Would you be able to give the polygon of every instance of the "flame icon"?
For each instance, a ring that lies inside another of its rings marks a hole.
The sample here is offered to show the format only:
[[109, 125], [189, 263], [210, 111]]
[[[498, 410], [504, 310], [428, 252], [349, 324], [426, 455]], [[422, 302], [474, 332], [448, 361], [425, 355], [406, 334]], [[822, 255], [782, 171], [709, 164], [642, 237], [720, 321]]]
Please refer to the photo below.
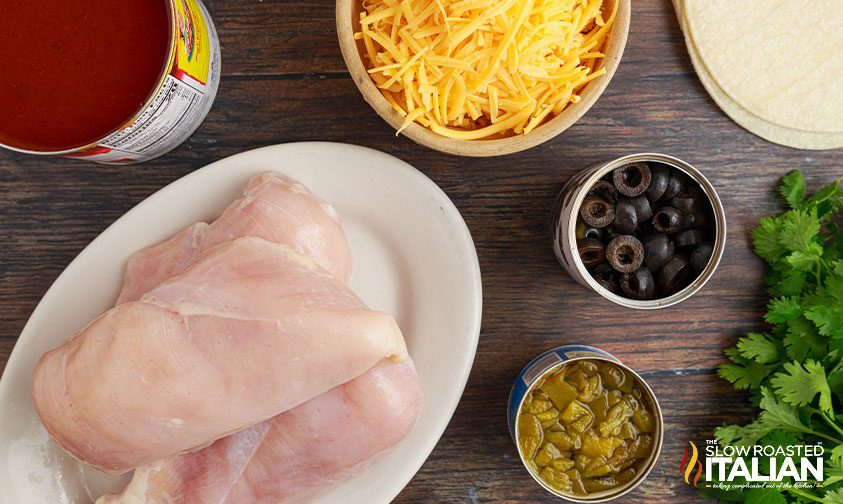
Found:
[[[696, 488], [702, 473], [702, 466], [698, 456], [699, 455], [697, 447], [693, 442], [689, 441], [691, 448], [690, 458], [689, 455], [688, 447], [683, 448], [684, 455], [679, 467], [680, 474], [684, 474], [684, 479], [686, 483], [691, 484]], [[697, 469], [692, 481], [690, 477], [695, 467]]]

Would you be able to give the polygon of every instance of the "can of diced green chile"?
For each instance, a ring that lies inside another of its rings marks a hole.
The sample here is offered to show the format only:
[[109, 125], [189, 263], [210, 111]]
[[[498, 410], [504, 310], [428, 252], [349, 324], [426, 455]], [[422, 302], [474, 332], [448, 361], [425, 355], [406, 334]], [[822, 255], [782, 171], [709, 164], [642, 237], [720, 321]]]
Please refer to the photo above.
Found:
[[[652, 470], [659, 455], [663, 441], [663, 417], [661, 408], [652, 390], [643, 378], [610, 353], [594, 347], [583, 345], [564, 345], [543, 352], [524, 366], [515, 379], [509, 398], [507, 415], [509, 432], [516, 446], [516, 450], [526, 470], [537, 483], [549, 492], [564, 500], [581, 503], [595, 503], [608, 501], [621, 496], [638, 486]], [[654, 440], [651, 451], [635, 478], [613, 489], [581, 496], [560, 492], [550, 487], [528, 465], [521, 451], [518, 436], [517, 421], [528, 396], [543, 378], [556, 372], [566, 365], [581, 360], [595, 360], [609, 362], [618, 367], [634, 378], [646, 397], [644, 398], [653, 409], [655, 423]]]

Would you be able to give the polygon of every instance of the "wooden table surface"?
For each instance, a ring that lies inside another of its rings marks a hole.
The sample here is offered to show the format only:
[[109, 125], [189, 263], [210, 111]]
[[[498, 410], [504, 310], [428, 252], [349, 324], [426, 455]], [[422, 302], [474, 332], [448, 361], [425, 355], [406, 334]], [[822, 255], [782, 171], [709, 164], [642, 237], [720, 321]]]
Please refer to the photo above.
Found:
[[[802, 152], [768, 143], [735, 126], [713, 103], [694, 75], [670, 1], [635, 0], [628, 45], [621, 65], [604, 95], [586, 116], [561, 136], [528, 152], [494, 159], [465, 159], [437, 153], [398, 136], [365, 104], [345, 69], [335, 37], [333, 3], [329, 0], [206, 0], [222, 43], [223, 75], [215, 105], [204, 123], [186, 143], [160, 159], [137, 166], [114, 167], [0, 151], [0, 371], [31, 312], [55, 278], [82, 248], [131, 207], [166, 184], [209, 163], [251, 148], [292, 141], [321, 140], [367, 145], [406, 160], [437, 182], [456, 203], [473, 235], [483, 272], [484, 312], [478, 354], [462, 400], [447, 430], [426, 463], [396, 501], [402, 502], [556, 502], [533, 483], [520, 464], [505, 423], [506, 400], [514, 377], [526, 361], [547, 348], [567, 343], [590, 343], [615, 354], [647, 379], [660, 399], [666, 422], [665, 445], [654, 473], [636, 490], [618, 502], [694, 502], [697, 495], [679, 479], [678, 464], [689, 439], [701, 442], [720, 423], [748, 420], [753, 414], [744, 397], [714, 375], [723, 348], [743, 333], [759, 328], [766, 299], [762, 283], [762, 263], [749, 249], [748, 232], [761, 217], [780, 208], [772, 190], [780, 176], [793, 167], [805, 168], [810, 189], [841, 175], [841, 151]], [[592, 163], [643, 150], [678, 156], [701, 169], [720, 192], [729, 223], [727, 252], [714, 278], [701, 292], [681, 305], [651, 313], [620, 309], [579, 286], [558, 267], [550, 247], [547, 229], [551, 202], [567, 178]]]

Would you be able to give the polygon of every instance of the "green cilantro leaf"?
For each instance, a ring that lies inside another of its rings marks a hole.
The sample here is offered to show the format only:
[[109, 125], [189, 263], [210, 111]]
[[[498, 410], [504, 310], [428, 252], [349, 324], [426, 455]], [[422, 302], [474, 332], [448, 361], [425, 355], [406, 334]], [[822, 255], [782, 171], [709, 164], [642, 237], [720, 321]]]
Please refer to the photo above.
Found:
[[821, 225], [814, 208], [809, 210], [792, 210], [783, 215], [779, 239], [786, 250], [792, 251], [805, 250], [814, 242], [820, 231]]
[[817, 265], [822, 259], [823, 253], [823, 249], [818, 243], [811, 243], [803, 250], [797, 250], [789, 254], [786, 258], [787, 263], [796, 271], [807, 272], [815, 271]]
[[797, 297], [793, 296], [790, 297], [784, 297], [772, 300], [767, 307], [768, 312], [765, 318], [770, 324], [783, 323], [799, 318], [803, 313], [803, 309]]
[[766, 387], [761, 387], [762, 398], [759, 405], [762, 411], [756, 421], [744, 426], [730, 425], [715, 429], [715, 436], [721, 444], [740, 445], [753, 445], [760, 439], [775, 430], [780, 429], [790, 432], [807, 434], [812, 432], [811, 427], [803, 422], [794, 408], [786, 403], [778, 401], [772, 391]]
[[758, 226], [752, 232], [753, 243], [756, 254], [770, 263], [777, 261], [787, 250], [782, 244], [779, 238], [782, 229], [782, 225], [780, 221], [771, 217], [765, 217], [760, 221]]
[[[828, 381], [830, 389], [833, 394], [837, 396], [839, 401], [843, 404], [843, 363], [839, 364], [828, 373]], [[843, 343], [843, 340], [837, 340], [842, 343]], [[841, 451], [841, 456], [843, 456], [843, 451]]]
[[831, 276], [827, 278], [825, 285], [825, 293], [830, 296], [834, 298], [838, 301], [843, 302], [843, 275], [834, 274], [838, 276]]
[[833, 449], [828, 463], [824, 464], [824, 474], [823, 485], [827, 487], [835, 484], [843, 480], [843, 464], [841, 464], [841, 459], [843, 459], [843, 444], [839, 444]]
[[821, 219], [827, 218], [835, 212], [843, 208], [843, 191], [840, 186], [840, 181], [835, 181], [821, 188], [804, 203], [803, 208], [813, 206], [817, 212], [817, 216]]
[[758, 388], [766, 377], [771, 373], [772, 368], [743, 357], [738, 349], [734, 348], [728, 348], [723, 351], [733, 363], [720, 365], [717, 372], [720, 377], [732, 383], [735, 389], [740, 390], [752, 388]]
[[785, 403], [798, 407], [806, 405], [813, 401], [814, 397], [819, 393], [819, 402], [820, 410], [833, 416], [832, 398], [824, 367], [821, 363], [813, 360], [808, 360], [803, 364], [793, 362], [783, 363], [784, 372], [776, 373], [771, 380], [771, 384]]
[[839, 467], [843, 467], [843, 444], [838, 444], [832, 449], [831, 453], [830, 458], [833, 463]]
[[807, 278], [806, 272], [797, 270], [791, 268], [787, 273], [783, 274], [778, 286], [776, 295], [783, 296], [793, 296], [800, 293], [804, 288]]
[[843, 327], [843, 305], [839, 304], [835, 306], [822, 305], [813, 307], [805, 312], [805, 317], [813, 322], [818, 327], [820, 334], [827, 336], [836, 336]]
[[806, 185], [804, 175], [800, 170], [792, 170], [783, 177], [779, 192], [792, 209], [801, 209], [803, 205], [806, 192]]
[[770, 335], [759, 333], [749, 333], [748, 335], [739, 339], [737, 343], [737, 347], [743, 357], [750, 359], [761, 364], [767, 364], [779, 360], [780, 356], [780, 351], [778, 346], [772, 340]]
[[839, 489], [828, 490], [822, 498], [822, 502], [826, 504], [843, 504], [843, 488], [837, 488]]
[[727, 491], [709, 488], [700, 490], [702, 495], [728, 501], [777, 504], [822, 502], [843, 504], [843, 230], [836, 219], [843, 210], [843, 189], [837, 180], [807, 198], [805, 176], [800, 171], [792, 171], [783, 178], [779, 192], [790, 208], [779, 215], [762, 218], [752, 233], [754, 251], [771, 266], [764, 275], [770, 297], [765, 320], [772, 325], [766, 332], [749, 333], [723, 352], [732, 361], [721, 365], [716, 372], [738, 389], [749, 389], [749, 402], [762, 410], [755, 420], [746, 425], [725, 425], [714, 431], [721, 444], [742, 445], [761, 444], [779, 446], [798, 444], [822, 444], [826, 447], [824, 486], [815, 490], [757, 488]]
[[815, 326], [808, 320], [804, 317], [799, 317], [787, 322], [787, 329], [783, 341], [787, 354], [791, 359], [799, 361], [803, 360], [807, 357], [811, 357], [817, 359], [821, 359], [827, 352], [828, 345], [825, 339], [820, 336]]
[[787, 499], [777, 490], [773, 488], [751, 488], [746, 493], [746, 497], [744, 501], [745, 504], [787, 504]]

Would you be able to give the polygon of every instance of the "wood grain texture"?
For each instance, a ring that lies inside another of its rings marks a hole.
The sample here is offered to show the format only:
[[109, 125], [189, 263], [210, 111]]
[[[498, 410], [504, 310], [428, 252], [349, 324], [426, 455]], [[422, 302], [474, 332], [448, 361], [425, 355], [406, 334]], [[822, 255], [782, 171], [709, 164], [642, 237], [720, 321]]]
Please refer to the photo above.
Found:
[[[811, 190], [843, 173], [843, 153], [799, 151], [770, 144], [742, 130], [717, 109], [694, 75], [669, 1], [635, 0], [626, 54], [607, 91], [583, 119], [556, 139], [523, 153], [494, 159], [465, 159], [437, 153], [397, 136], [365, 103], [344, 68], [334, 30], [333, 3], [329, 0], [206, 1], [222, 38], [223, 77], [215, 107], [194, 136], [169, 155], [143, 165], [118, 168], [0, 151], [0, 371], [31, 312], [57, 275], [88, 242], [131, 207], [164, 185], [213, 161], [255, 147], [290, 141], [315, 140], [346, 142], [377, 148], [406, 160], [435, 180], [455, 202], [473, 234], [483, 274], [484, 302], [483, 326], [477, 357], [461, 404], [435, 451], [396, 502], [558, 502], [536, 486], [521, 467], [505, 423], [506, 400], [514, 376], [527, 360], [549, 347], [567, 343], [590, 343], [613, 353], [646, 377], [661, 401], [666, 421], [665, 446], [654, 473], [640, 488], [617, 502], [697, 502], [696, 494], [678, 478], [682, 447], [691, 439], [700, 441], [721, 423], [748, 420], [753, 414], [745, 399], [713, 374], [723, 348], [747, 331], [759, 328], [766, 299], [761, 282], [762, 264], [749, 249], [748, 233], [761, 217], [780, 209], [771, 188], [789, 168], [805, 168]], [[673, 308], [647, 313], [621, 309], [579, 287], [555, 264], [548, 231], [550, 205], [564, 182], [585, 165], [644, 150], [676, 155], [701, 169], [719, 191], [728, 215], [728, 243], [723, 262], [711, 282], [696, 296]]]

